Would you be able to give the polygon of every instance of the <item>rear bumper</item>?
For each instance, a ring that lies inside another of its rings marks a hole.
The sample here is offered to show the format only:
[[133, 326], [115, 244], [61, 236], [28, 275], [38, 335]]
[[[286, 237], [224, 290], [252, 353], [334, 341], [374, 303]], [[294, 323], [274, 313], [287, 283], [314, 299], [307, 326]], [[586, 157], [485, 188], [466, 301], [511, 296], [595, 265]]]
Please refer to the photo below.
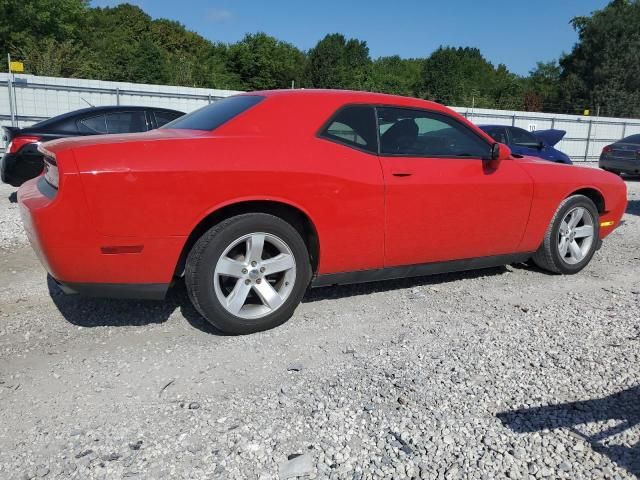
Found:
[[601, 158], [599, 161], [599, 167], [604, 169], [611, 170], [622, 173], [633, 174], [640, 174], [640, 159], [621, 159]]
[[170, 284], [110, 284], [88, 283], [64, 283], [54, 279], [55, 282], [65, 294], [78, 294], [90, 297], [97, 297], [127, 299], [160, 300], [164, 299]]
[[48, 273], [67, 291], [93, 296], [124, 298], [159, 299], [163, 298], [173, 278], [177, 261], [187, 238], [180, 236], [162, 238], [112, 237], [98, 234], [87, 206], [79, 175], [67, 175], [64, 179], [64, 185], [59, 191], [50, 187], [42, 177], [30, 180], [23, 184], [18, 191], [18, 200], [25, 231], [33, 249]]

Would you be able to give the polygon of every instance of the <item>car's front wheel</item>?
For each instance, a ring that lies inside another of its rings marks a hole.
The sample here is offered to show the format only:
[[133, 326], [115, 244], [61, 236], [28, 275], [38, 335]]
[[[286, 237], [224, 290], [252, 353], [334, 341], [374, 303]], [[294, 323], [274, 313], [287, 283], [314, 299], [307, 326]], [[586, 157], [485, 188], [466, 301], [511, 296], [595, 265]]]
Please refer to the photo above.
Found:
[[558, 208], [547, 230], [542, 244], [533, 257], [533, 262], [541, 268], [555, 273], [570, 274], [577, 273], [587, 265], [593, 256], [597, 248], [599, 236], [599, 217], [597, 209], [592, 200], [582, 195], [573, 195], [562, 202]]
[[288, 320], [301, 300], [308, 286], [312, 272], [307, 248], [301, 236], [293, 226], [278, 217], [260, 213], [232, 217], [214, 226], [197, 241], [188, 256], [185, 272], [185, 281], [190, 298], [196, 309], [213, 325], [226, 333], [245, 334], [272, 328]]

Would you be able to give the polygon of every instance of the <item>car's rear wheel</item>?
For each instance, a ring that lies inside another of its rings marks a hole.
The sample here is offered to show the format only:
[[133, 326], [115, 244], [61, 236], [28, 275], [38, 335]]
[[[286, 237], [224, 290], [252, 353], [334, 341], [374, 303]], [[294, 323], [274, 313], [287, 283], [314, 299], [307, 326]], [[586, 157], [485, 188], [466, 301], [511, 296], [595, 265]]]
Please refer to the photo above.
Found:
[[290, 318], [305, 293], [311, 277], [311, 267], [307, 248], [298, 231], [288, 223], [278, 217], [261, 213], [245, 214], [230, 218], [214, 226], [197, 241], [188, 256], [185, 272], [185, 281], [190, 298], [196, 309], [213, 325], [226, 333], [245, 334], [272, 328], [281, 324]]
[[597, 248], [599, 236], [599, 216], [595, 204], [588, 197], [581, 195], [573, 195], [562, 202], [558, 208], [547, 230], [542, 244], [533, 257], [535, 264], [542, 268], [555, 273], [572, 274], [579, 272], [588, 264]]

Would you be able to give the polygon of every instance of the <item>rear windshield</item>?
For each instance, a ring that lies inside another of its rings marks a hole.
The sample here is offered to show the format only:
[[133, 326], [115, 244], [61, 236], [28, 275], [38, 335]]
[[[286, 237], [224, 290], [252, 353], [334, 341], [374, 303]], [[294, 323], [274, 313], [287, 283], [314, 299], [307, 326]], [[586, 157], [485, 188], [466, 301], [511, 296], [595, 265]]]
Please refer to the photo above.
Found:
[[173, 129], [180, 129], [203, 130], [209, 131], [213, 130], [262, 101], [265, 97], [254, 95], [239, 95], [222, 99], [166, 124], [160, 128]]

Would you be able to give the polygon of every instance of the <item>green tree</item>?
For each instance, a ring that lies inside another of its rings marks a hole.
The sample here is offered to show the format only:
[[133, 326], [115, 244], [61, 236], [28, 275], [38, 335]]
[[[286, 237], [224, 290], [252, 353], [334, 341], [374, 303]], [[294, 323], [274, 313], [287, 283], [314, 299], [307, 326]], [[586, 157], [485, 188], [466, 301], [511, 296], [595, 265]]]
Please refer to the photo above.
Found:
[[330, 88], [364, 90], [368, 86], [371, 73], [371, 60], [366, 42], [355, 39], [347, 39], [341, 34], [335, 33], [326, 36], [315, 45], [308, 53], [306, 80], [309, 85], [316, 88]]
[[300, 50], [288, 43], [280, 41], [264, 33], [248, 34], [240, 41], [230, 46], [228, 54], [228, 65], [230, 70], [236, 73], [245, 89], [250, 90], [285, 88], [290, 88], [292, 80], [300, 87], [303, 75], [305, 63], [305, 56]]
[[603, 114], [614, 116], [640, 116], [640, 31], [640, 2], [636, 0], [614, 0], [603, 9], [595, 12], [589, 17], [576, 17], [571, 22], [579, 36], [579, 40], [571, 52], [560, 60], [562, 71], [561, 99], [566, 110], [571, 111], [579, 111], [589, 107], [594, 110], [599, 105]]
[[373, 61], [371, 71], [369, 89], [378, 92], [407, 96], [411, 96], [415, 95], [416, 87], [420, 80], [423, 69], [424, 60], [420, 59], [403, 59], [397, 56], [383, 57], [379, 58]]
[[89, 10], [87, 0], [1, 0], [0, 5], [0, 51], [5, 52], [25, 47], [27, 43], [50, 38], [61, 42], [77, 39], [85, 24], [84, 19]]

